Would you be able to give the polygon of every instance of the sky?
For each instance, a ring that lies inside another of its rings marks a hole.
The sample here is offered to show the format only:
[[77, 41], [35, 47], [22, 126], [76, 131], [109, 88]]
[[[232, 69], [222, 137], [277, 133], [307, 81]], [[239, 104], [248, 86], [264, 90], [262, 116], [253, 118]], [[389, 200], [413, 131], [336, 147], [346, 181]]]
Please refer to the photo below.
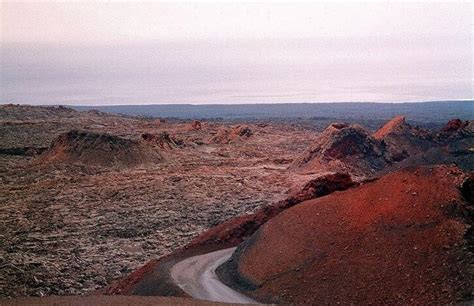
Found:
[[44, 1], [1, 1], [1, 20], [1, 103], [62, 104], [233, 103], [361, 101], [392, 102], [473, 98], [473, 8], [471, 2], [368, 2], [364, 3], [346, 2], [263, 2], [259, 3], [226, 1], [217, 3], [189, 2], [88, 1], [70, 2]]

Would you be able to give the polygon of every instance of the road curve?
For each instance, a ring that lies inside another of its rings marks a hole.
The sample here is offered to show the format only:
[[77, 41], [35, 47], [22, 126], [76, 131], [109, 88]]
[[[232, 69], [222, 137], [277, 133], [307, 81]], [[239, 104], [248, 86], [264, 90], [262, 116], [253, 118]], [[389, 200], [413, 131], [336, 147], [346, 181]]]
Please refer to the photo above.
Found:
[[175, 264], [171, 270], [171, 278], [181, 289], [194, 298], [211, 301], [233, 303], [257, 304], [258, 302], [234, 290], [221, 282], [215, 272], [216, 268], [229, 259], [236, 248], [234, 247], [188, 258]]

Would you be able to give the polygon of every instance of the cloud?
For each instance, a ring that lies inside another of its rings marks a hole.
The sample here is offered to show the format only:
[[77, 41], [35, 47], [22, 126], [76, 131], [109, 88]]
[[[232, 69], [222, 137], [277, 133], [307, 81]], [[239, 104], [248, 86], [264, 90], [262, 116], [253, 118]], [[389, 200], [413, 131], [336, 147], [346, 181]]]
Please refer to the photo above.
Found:
[[395, 3], [391, 2], [359, 4], [355, 3], [249, 3], [243, 2], [213, 3], [113, 2], [7, 2], [2, 2], [2, 41], [7, 42], [50, 42], [73, 43], [95, 43], [191, 40], [276, 39], [387, 36], [400, 36], [416, 34], [439, 35], [466, 33], [471, 31], [471, 3]]

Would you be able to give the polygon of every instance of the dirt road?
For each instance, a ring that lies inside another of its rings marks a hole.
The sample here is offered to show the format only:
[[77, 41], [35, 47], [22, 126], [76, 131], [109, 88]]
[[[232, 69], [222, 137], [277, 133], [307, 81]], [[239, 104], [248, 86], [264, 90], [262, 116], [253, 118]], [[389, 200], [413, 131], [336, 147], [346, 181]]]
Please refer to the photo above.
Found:
[[249, 303], [254, 304], [259, 303], [254, 300], [234, 290], [221, 282], [218, 278], [215, 272], [216, 268], [227, 260], [236, 248], [230, 248], [188, 258], [176, 264], [171, 271], [171, 277], [178, 286], [194, 298], [211, 301], [235, 303]]

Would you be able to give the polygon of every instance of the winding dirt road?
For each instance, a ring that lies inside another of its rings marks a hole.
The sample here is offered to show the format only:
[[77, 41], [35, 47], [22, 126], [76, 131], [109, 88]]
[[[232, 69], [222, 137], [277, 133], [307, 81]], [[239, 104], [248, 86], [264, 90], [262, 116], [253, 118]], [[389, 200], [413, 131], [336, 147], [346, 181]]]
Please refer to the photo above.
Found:
[[234, 303], [259, 304], [258, 302], [234, 290], [221, 282], [218, 278], [215, 272], [216, 268], [230, 258], [236, 248], [229, 248], [197, 256], [191, 257], [177, 263], [171, 270], [171, 276], [174, 282], [184, 291], [194, 298], [211, 301]]

